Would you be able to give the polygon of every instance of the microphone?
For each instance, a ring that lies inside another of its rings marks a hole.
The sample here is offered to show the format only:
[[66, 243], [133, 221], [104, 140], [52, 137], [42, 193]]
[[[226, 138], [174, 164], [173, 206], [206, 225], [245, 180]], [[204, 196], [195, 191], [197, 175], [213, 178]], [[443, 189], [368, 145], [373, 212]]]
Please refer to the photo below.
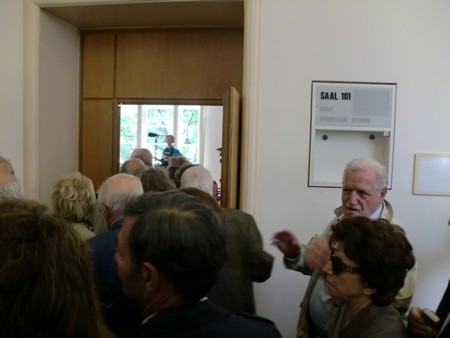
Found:
[[158, 134], [153, 132], [149, 132], [148, 135], [148, 137], [158, 137], [159, 135]]

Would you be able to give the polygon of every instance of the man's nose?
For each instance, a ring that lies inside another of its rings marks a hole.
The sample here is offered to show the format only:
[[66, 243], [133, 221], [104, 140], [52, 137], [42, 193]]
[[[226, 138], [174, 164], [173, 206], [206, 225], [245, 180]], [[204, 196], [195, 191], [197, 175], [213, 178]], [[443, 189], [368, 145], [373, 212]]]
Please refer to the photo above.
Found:
[[354, 204], [356, 203], [358, 199], [358, 195], [356, 191], [352, 191], [349, 196], [349, 199], [350, 203]]

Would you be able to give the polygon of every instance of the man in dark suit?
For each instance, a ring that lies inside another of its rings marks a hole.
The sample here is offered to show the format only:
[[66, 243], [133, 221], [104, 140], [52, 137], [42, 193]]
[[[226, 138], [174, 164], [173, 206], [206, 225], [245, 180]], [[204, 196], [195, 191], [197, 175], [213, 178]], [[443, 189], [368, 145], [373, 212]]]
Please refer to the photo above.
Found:
[[119, 273], [126, 296], [139, 302], [142, 309], [143, 320], [139, 337], [144, 338], [204, 338], [208, 337], [223, 338], [280, 338], [280, 334], [272, 322], [266, 319], [254, 316], [234, 314], [208, 300], [206, 295], [216, 281], [226, 257], [226, 234], [221, 218], [211, 207], [196, 197], [177, 191], [147, 193], [132, 200], [126, 205], [124, 222], [118, 238], [116, 258]]
[[445, 292], [436, 311], [436, 314], [440, 319], [436, 327], [429, 324], [424, 317], [423, 310], [417, 307], [412, 307], [408, 319], [409, 323], [408, 327], [413, 337], [422, 338], [446, 338], [450, 337], [450, 279]]
[[117, 266], [114, 259], [117, 237], [122, 226], [123, 220], [123, 213], [125, 204], [130, 198], [143, 194], [143, 188], [140, 179], [132, 175], [122, 173], [113, 176], [107, 179], [102, 185], [99, 191], [98, 198], [98, 203], [101, 207], [101, 211], [105, 219], [109, 230], [96, 236], [86, 241], [92, 250], [92, 254], [97, 288], [98, 294], [103, 306], [103, 313], [106, 324], [113, 333], [118, 337], [128, 338], [136, 336], [140, 321], [140, 311], [139, 307], [124, 296], [121, 283], [117, 271]]

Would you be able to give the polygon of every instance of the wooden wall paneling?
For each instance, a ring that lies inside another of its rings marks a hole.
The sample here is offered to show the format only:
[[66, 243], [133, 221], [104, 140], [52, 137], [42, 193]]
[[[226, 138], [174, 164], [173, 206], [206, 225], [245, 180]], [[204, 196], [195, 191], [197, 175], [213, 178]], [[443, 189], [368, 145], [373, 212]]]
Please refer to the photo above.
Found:
[[114, 129], [113, 122], [114, 100], [94, 99], [96, 100], [83, 100], [80, 118], [80, 129], [82, 137], [80, 139], [80, 171], [94, 182], [96, 189], [100, 186], [103, 181], [114, 173], [113, 160], [113, 137]]
[[114, 99], [113, 103], [112, 120], [113, 125], [112, 144], [112, 166], [113, 174], [119, 173], [120, 167], [120, 107], [118, 101]]
[[116, 87], [116, 97], [123, 98], [150, 98], [185, 99], [193, 98], [212, 99], [221, 99], [227, 88], [234, 86], [239, 91], [242, 87], [243, 57], [243, 29], [192, 29], [190, 30], [161, 30], [118, 33], [117, 42]]
[[114, 77], [115, 55], [115, 33], [92, 33], [88, 34], [84, 33], [82, 37], [82, 98], [113, 98], [114, 94]]

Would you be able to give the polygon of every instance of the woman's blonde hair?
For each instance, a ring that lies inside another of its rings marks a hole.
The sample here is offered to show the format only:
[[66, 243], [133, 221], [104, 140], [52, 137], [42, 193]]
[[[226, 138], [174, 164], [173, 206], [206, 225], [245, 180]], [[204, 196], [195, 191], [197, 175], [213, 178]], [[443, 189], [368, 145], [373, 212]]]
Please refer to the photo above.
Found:
[[58, 181], [53, 188], [52, 195], [52, 203], [53, 211], [68, 221], [78, 223], [88, 220], [92, 215], [95, 209], [96, 201], [96, 197], [94, 187], [92, 181], [87, 177], [78, 172], [76, 172], [66, 176]]

